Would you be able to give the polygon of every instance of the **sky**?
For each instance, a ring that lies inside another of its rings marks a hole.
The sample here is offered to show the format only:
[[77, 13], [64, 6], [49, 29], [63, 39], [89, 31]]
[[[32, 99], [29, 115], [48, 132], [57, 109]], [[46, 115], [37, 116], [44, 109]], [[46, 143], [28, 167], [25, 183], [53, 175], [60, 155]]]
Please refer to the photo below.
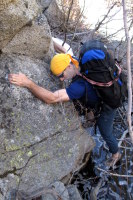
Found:
[[[85, 3], [86, 8], [85, 10], [85, 14], [87, 18], [87, 21], [93, 24], [97, 22], [97, 19], [101, 16], [102, 16], [105, 11], [106, 7], [106, 3], [105, 5], [104, 0], [94, 0], [96, 1], [92, 0], [86, 0]], [[81, 6], [83, 6], [83, 2], [84, 2], [83, 0], [79, 0]]]
[[[106, 2], [103, 0], [85, 0], [85, 7], [86, 5], [85, 11], [84, 13], [87, 19], [86, 18], [86, 23], [91, 24], [91, 28], [94, 28], [96, 23], [101, 19], [103, 18], [103, 17], [108, 11]], [[114, 15], [116, 13], [118, 13], [114, 16], [113, 16], [113, 20], [111, 20], [111, 22], [107, 24], [107, 28], [105, 25], [101, 30], [101, 32], [106, 32], [107, 34], [111, 34], [115, 32], [123, 27], [124, 27], [123, 20], [123, 9], [118, 7], [116, 7], [112, 10], [114, 11], [111, 11], [110, 16]], [[121, 39], [124, 35], [124, 30], [117, 35], [117, 37], [115, 36], [117, 39]], [[82, 8], [84, 0], [79, 0], [80, 5]]]

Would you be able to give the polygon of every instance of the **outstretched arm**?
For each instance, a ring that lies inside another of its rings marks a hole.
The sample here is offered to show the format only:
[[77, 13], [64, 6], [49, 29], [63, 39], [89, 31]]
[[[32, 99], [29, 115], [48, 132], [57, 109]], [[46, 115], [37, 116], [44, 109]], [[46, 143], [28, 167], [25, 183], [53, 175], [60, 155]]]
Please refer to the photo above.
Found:
[[69, 101], [69, 97], [66, 92], [66, 89], [56, 90], [58, 91], [52, 92], [44, 88], [39, 86], [36, 84], [25, 75], [20, 73], [21, 74], [11, 74], [9, 75], [9, 79], [10, 83], [14, 84], [21, 87], [25, 87], [29, 89], [33, 94], [34, 95], [41, 100], [49, 104], [60, 102]]

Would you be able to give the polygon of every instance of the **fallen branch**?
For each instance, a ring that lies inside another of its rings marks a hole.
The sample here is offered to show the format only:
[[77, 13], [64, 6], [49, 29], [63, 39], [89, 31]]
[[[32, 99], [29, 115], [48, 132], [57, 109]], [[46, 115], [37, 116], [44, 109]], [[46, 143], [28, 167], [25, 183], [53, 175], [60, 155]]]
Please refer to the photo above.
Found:
[[[87, 34], [91, 31], [87, 30], [89, 31], [81, 32], [75, 32], [74, 35], [80, 35]], [[68, 37], [73, 37], [73, 33], [71, 34], [67, 34]]]
[[121, 108], [117, 108], [119, 109], [117, 110], [122, 121], [122, 123], [126, 126], [127, 126], [127, 122], [128, 121], [124, 120], [124, 116], [122, 116], [127, 114], [125, 112], [123, 115], [123, 112]]
[[[127, 149], [125, 149], [125, 154], [126, 166], [126, 173], [128, 177], [128, 167], [127, 154]], [[127, 176], [127, 181], [129, 187], [129, 181]]]
[[98, 170], [110, 175], [118, 177], [122, 177], [129, 178], [133, 178], [133, 175], [124, 175], [112, 173], [108, 171], [102, 169], [98, 167], [96, 167]]
[[129, 147], [119, 146], [119, 148], [122, 148], [128, 150], [133, 150], [133, 147]]
[[125, 130], [121, 138], [120, 139], [119, 143], [118, 144], [119, 148], [120, 147], [122, 143], [128, 132], [128, 130]]

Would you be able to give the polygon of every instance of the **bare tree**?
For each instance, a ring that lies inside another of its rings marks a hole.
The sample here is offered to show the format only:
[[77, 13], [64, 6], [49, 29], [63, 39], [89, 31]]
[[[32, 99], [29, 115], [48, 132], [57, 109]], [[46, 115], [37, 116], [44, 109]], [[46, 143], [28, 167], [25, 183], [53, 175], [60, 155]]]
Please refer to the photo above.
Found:
[[127, 20], [127, 16], [126, 1], [124, 0], [122, 0], [123, 4], [123, 18], [124, 22], [125, 32], [127, 43], [127, 64], [128, 80], [128, 108], [127, 117], [128, 125], [129, 133], [131, 138], [132, 144], [133, 142], [133, 136], [132, 123], [131, 119], [132, 105], [132, 81], [131, 68], [131, 64], [130, 59], [131, 61], [130, 51], [131, 47], [130, 49], [130, 39], [128, 27]]
[[[63, 46], [67, 39], [67, 33], [72, 33], [74, 38], [74, 34], [76, 31], [78, 26], [79, 27], [83, 26], [83, 17], [84, 19], [83, 13], [83, 9], [82, 11], [79, 5], [79, 1], [77, 0], [60, 0], [60, 4], [59, 5], [61, 9], [64, 16], [63, 23], [62, 21], [63, 29], [64, 37], [64, 41], [62, 45]], [[84, 2], [86, 0], [82, 1]]]

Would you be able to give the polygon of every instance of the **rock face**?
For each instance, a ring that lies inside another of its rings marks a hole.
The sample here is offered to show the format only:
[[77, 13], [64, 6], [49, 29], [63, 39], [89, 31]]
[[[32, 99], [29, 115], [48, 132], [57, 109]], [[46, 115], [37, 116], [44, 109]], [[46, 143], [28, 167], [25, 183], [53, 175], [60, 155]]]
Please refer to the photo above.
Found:
[[1, 9], [4, 8], [0, 13], [0, 50], [4, 53], [10, 53], [24, 55], [32, 57], [34, 57], [42, 59], [47, 58], [47, 60], [52, 56], [54, 51], [52, 42], [50, 29], [45, 16], [41, 14], [42, 9], [41, 4], [37, 3], [37, 1], [35, 0], [27, 0], [23, 1], [11, 1], [1, 4]]
[[[4, 10], [12, 1], [13, 0], [1, 0], [0, 3], [0, 11]], [[17, 2], [17, 0], [14, 0], [14, 2]]]
[[83, 23], [81, 19], [82, 17], [79, 18], [80, 15], [81, 17], [81, 12], [82, 12], [80, 7], [79, 5], [79, 1], [77, 0], [73, 1], [59, 0], [53, 0], [47, 9], [43, 10], [46, 12], [44, 12], [46, 16], [51, 27], [56, 28], [60, 27], [60, 31], [65, 31], [65, 30], [67, 26], [67, 31], [70, 30], [71, 30], [75, 31], [75, 27], [77, 27], [76, 23], [77, 25], [78, 23], [78, 27], [82, 27]]
[[[8, 80], [8, 74], [21, 72], [25, 74], [39, 85], [49, 90], [54, 91], [61, 88], [57, 79], [50, 74], [48, 63], [54, 52], [50, 29], [46, 18], [41, 11], [41, 10], [45, 9], [45, 0], [41, 1], [29, 0], [19, 1], [21, 0], [8, 0], [0, 2], [0, 139], [1, 143], [0, 150], [0, 199], [5, 200], [12, 189], [18, 189], [23, 191], [26, 193], [31, 193], [41, 188], [46, 187], [50, 184], [61, 179], [64, 183], [69, 174], [80, 168], [85, 154], [90, 152], [94, 146], [94, 142], [87, 132], [81, 128], [78, 116], [71, 102], [67, 103], [61, 103], [53, 105], [48, 105], [34, 97], [26, 88], [21, 88], [10, 84]], [[47, 6], [51, 2], [46, 0]]]
[[14, 199], [25, 200], [37, 199], [46, 200], [55, 200], [59, 199], [64, 200], [82, 200], [82, 198], [78, 190], [75, 185], [70, 185], [66, 187], [65, 187], [63, 183], [59, 181], [56, 181], [47, 188], [43, 188], [39, 190], [35, 191], [30, 194], [31, 193], [26, 193], [23, 191], [17, 191], [16, 189], [12, 189], [10, 193], [9, 194], [9, 198], [7, 199], [11, 199], [16, 200]]
[[31, 24], [28, 25], [23, 28], [20, 32], [15, 35], [11, 42], [8, 43], [4, 49], [3, 47], [2, 51], [5, 53], [9, 53], [25, 55], [31, 57], [42, 59], [47, 58], [47, 59], [51, 57], [53, 54], [52, 55], [53, 49], [53, 47], [51, 39], [51, 34], [50, 29], [45, 16], [43, 15], [41, 15], [36, 21], [32, 21]]
[[14, 86], [9, 84], [7, 77], [7, 73], [14, 73], [23, 72], [30, 78], [40, 85], [50, 90], [58, 89], [57, 81], [50, 77], [48, 66], [45, 62], [39, 60], [35, 60], [22, 56], [16, 58], [15, 56], [6, 56], [2, 55], [0, 58], [0, 139], [1, 143], [0, 156], [1, 160], [0, 167], [1, 188], [5, 191], [15, 188], [19, 185], [19, 189], [29, 192], [31, 192], [42, 187], [47, 186], [55, 180], [60, 180], [72, 172], [73, 172], [81, 165], [84, 155], [94, 147], [94, 143], [88, 134], [81, 128], [79, 120], [72, 103], [62, 103], [54, 105], [48, 105], [35, 98], [27, 89]]
[[[0, 28], [0, 48], [1, 48], [5, 47], [8, 42], [13, 38], [16, 33], [20, 31], [21, 28], [27, 24], [27, 23], [35, 18], [39, 12], [39, 7], [36, 1], [34, 0], [27, 0], [25, 1], [10, 1], [10, 4], [9, 2], [5, 5], [3, 10], [0, 13], [0, 23], [1, 21]], [[4, 5], [4, 0], [3, 3]]]
[[53, 0], [38, 0], [38, 1], [40, 4], [43, 10], [46, 10], [50, 5]]
[[57, 1], [52, 1], [48, 8], [47, 10], [46, 8], [45, 15], [46, 16], [51, 27], [55, 28], [56, 27], [61, 26], [62, 22], [63, 22], [64, 16], [60, 8], [59, 7], [59, 2], [56, 0]]

